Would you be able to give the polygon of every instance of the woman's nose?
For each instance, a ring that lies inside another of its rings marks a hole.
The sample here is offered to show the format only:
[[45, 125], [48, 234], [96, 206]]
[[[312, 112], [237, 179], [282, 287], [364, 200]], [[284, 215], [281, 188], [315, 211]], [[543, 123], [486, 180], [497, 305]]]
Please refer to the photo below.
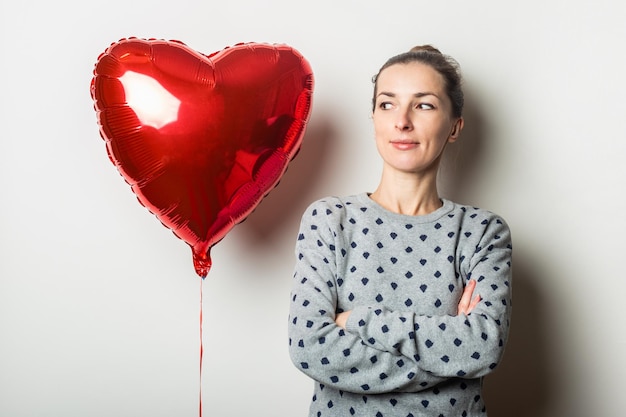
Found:
[[400, 130], [409, 130], [413, 127], [411, 119], [409, 116], [408, 111], [400, 111], [397, 116], [395, 123], [395, 127]]

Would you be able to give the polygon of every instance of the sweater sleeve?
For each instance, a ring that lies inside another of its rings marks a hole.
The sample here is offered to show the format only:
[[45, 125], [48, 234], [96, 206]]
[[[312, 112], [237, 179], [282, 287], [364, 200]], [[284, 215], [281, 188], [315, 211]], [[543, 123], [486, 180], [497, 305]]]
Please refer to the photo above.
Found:
[[432, 387], [445, 379], [419, 369], [414, 361], [397, 349], [382, 351], [363, 342], [358, 334], [345, 331], [335, 324], [337, 300], [337, 274], [334, 229], [318, 213], [326, 208], [322, 205], [314, 203], [303, 217], [296, 245], [296, 263], [291, 297], [289, 324], [289, 349], [291, 360], [298, 369], [320, 383], [348, 392], [367, 394], [373, 394], [397, 391], [416, 392]]
[[413, 358], [423, 373], [444, 377], [478, 378], [492, 371], [500, 361], [508, 335], [511, 310], [511, 283], [512, 273], [511, 264], [512, 248], [509, 228], [502, 219], [495, 217], [488, 221], [473, 254], [467, 261], [464, 281], [475, 279], [477, 283], [474, 294], [479, 294], [482, 300], [469, 315], [449, 316], [422, 316], [407, 312], [400, 312], [365, 306], [354, 309], [349, 317], [346, 328], [352, 334], [358, 335], [365, 343], [382, 351]]

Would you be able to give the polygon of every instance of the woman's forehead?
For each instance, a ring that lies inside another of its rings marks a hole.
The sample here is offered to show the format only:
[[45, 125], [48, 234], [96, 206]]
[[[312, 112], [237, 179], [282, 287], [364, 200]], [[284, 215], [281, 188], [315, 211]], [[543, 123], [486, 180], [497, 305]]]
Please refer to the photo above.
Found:
[[410, 63], [401, 63], [392, 65], [381, 71], [377, 80], [379, 93], [387, 89], [399, 89], [411, 88], [419, 90], [432, 90], [440, 92], [444, 90], [444, 78], [434, 69], [428, 65], [416, 62]]

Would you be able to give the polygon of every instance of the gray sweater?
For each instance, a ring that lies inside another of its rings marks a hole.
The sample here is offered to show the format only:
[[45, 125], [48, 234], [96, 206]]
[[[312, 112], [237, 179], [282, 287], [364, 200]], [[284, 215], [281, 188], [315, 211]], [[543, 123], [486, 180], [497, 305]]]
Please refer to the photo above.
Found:
[[[288, 327], [290, 356], [295, 366], [315, 381], [309, 416], [410, 417], [486, 416], [486, 410], [481, 391], [483, 376], [494, 370], [502, 356], [508, 334], [511, 309], [511, 238], [509, 228], [503, 219], [490, 212], [444, 200], [441, 208], [424, 216], [408, 216], [387, 211], [363, 193], [345, 198], [330, 197], [313, 203], [303, 216], [296, 246], [296, 261]], [[470, 279], [475, 279], [477, 284], [474, 294], [480, 294], [483, 301], [468, 315], [457, 315], [457, 306], [465, 284]], [[335, 313], [352, 310], [344, 331], [334, 323]]]

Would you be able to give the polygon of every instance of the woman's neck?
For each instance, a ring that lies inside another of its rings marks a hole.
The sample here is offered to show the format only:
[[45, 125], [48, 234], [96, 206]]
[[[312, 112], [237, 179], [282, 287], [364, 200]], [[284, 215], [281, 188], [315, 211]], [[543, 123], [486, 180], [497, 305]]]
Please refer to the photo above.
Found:
[[428, 214], [440, 208], [442, 203], [437, 191], [436, 178], [421, 178], [411, 175], [383, 175], [380, 183], [377, 188], [370, 196], [373, 200], [386, 209], [400, 214], [409, 215], [423, 215]]

